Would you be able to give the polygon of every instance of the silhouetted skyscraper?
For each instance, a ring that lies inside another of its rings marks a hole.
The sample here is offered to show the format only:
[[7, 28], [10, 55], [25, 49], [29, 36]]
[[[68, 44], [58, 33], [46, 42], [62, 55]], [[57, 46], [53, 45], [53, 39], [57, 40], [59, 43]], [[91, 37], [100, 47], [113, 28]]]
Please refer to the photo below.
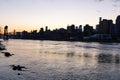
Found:
[[120, 37], [120, 14], [118, 17], [117, 15], [116, 22], [116, 31], [117, 35], [119, 35]]
[[79, 25], [79, 31], [82, 32], [82, 25]]
[[99, 25], [102, 20], [102, 17], [99, 17]]
[[8, 27], [7, 24], [4, 28], [4, 35], [3, 39], [6, 40], [8, 40]]
[[70, 33], [74, 33], [75, 31], [75, 25], [73, 23], [71, 26], [67, 26], [67, 32]]
[[84, 26], [84, 36], [89, 36], [93, 34], [93, 27], [88, 25], [88, 24]]
[[[104, 19], [102, 20], [100, 19], [101, 21], [100, 22], [99, 25], [97, 25], [97, 30], [99, 34], [110, 34], [115, 32], [113, 32], [114, 30], [113, 29], [114, 29], [113, 21], [111, 20]], [[113, 30], [113, 31], [112, 30]]]
[[48, 31], [48, 26], [46, 26], [45, 29], [45, 31]]

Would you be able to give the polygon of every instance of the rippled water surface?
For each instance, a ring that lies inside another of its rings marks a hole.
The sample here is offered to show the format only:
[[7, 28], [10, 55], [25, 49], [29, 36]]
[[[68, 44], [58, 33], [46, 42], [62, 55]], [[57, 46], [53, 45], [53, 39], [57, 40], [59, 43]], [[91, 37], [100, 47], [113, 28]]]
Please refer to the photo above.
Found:
[[[11, 40], [3, 42], [5, 45], [7, 49], [7, 50], [1, 52], [9, 52], [14, 55], [10, 57], [6, 57], [1, 53], [0, 56], [0, 80], [120, 80], [120, 44], [118, 43], [95, 43], [75, 42], [55, 41], [47, 41], [29, 40]], [[28, 69], [26, 69], [23, 71], [11, 70], [13, 69], [9, 66], [12, 65], [19, 65], [24, 66]], [[20, 75], [17, 74], [20, 73]]]

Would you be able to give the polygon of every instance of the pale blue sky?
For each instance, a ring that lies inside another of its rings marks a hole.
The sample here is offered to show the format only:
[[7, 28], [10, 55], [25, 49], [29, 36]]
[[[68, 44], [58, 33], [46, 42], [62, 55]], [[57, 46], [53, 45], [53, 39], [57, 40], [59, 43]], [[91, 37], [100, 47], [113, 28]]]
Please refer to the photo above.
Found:
[[50, 29], [53, 29], [62, 27], [66, 28], [67, 25], [75, 24], [76, 26], [81, 25], [89, 24], [95, 27], [96, 24], [98, 24], [99, 17], [102, 17], [108, 19], [113, 19], [115, 22], [117, 15], [120, 15], [120, 0], [0, 0], [0, 26], [5, 27], [3, 26], [8, 25], [10, 30], [15, 30], [13, 29], [20, 30], [29, 30], [38, 29], [41, 27], [49, 26]]

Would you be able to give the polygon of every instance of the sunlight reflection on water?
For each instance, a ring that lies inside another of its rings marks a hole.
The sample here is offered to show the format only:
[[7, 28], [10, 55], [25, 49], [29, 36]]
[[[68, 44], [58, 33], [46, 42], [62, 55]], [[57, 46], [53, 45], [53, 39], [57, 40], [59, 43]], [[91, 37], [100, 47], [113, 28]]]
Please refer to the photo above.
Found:
[[[119, 80], [120, 70], [120, 57], [119, 53], [120, 49], [120, 45], [116, 43], [117, 44], [108, 44], [92, 43], [76, 42], [56, 41], [47, 41], [29, 40], [10, 40], [6, 42], [3, 43], [6, 45], [7, 49], [6, 51], [7, 51], [14, 54], [16, 54], [9, 58], [5, 58], [1, 53], [0, 58], [0, 65], [2, 74], [0, 74], [0, 78], [1, 78], [4, 80], [12, 79], [13, 80], [59, 80], [105, 80]], [[11, 70], [9, 66], [10, 65], [23, 65], [27, 67], [29, 69], [26, 71], [21, 72], [13, 71]], [[22, 74], [18, 76], [17, 73], [18, 73]]]

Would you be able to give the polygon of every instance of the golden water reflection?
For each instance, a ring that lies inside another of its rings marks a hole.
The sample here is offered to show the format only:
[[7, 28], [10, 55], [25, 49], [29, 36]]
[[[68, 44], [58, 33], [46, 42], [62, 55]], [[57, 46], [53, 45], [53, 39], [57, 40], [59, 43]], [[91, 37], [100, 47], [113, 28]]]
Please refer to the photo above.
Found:
[[[29, 68], [29, 70], [26, 74], [26, 76], [22, 75], [27, 78], [26, 79], [30, 77], [31, 79], [32, 80], [37, 80], [33, 78], [36, 77], [39, 79], [40, 78], [47, 79], [52, 78], [52, 80], [62, 80], [60, 79], [67, 80], [71, 79], [74, 80], [89, 80], [89, 78], [92, 80], [93, 77], [96, 80], [101, 80], [101, 76], [102, 77], [106, 78], [103, 80], [111, 80], [109, 79], [110, 77], [109, 76], [113, 75], [120, 74], [118, 71], [120, 70], [120, 56], [119, 51], [120, 49], [118, 44], [110, 44], [90, 43], [78, 42], [52, 41], [44, 41], [24, 40], [9, 40], [6, 45], [7, 49], [10, 53], [15, 54], [15, 55], [9, 58], [3, 58], [3, 55], [0, 55], [1, 56], [2, 56], [4, 63], [0, 60], [1, 63], [0, 66], [6, 65], [5, 66], [16, 64], [17, 65], [24, 65]], [[30, 72], [34, 72], [36, 74], [34, 74]]]

